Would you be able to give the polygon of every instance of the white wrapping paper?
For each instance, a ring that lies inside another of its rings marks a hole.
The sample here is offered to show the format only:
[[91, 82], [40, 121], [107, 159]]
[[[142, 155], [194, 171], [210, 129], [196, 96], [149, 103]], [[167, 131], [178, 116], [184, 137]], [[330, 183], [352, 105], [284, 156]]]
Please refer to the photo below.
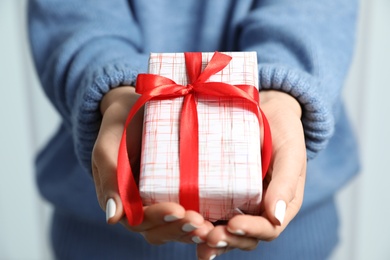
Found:
[[[259, 206], [262, 194], [262, 184], [259, 123], [255, 114], [249, 111], [248, 101], [236, 99], [205, 97], [196, 96], [199, 125], [199, 181], [200, 213], [209, 221], [227, 220], [239, 212], [255, 215], [259, 214]], [[139, 185], [141, 196], [145, 205], [168, 201], [180, 203], [179, 198], [179, 119], [183, 97], [167, 100], [149, 101], [145, 106], [143, 137], [141, 160], [140, 180]], [[258, 89], [258, 78], [257, 57], [255, 52], [225, 52], [233, 58], [228, 66], [218, 73], [210, 77], [209, 81], [219, 81], [234, 85], [239, 84], [253, 85]], [[149, 64], [149, 73], [162, 75], [173, 80], [178, 84], [187, 85], [187, 80], [184, 53], [172, 53], [156, 54], [152, 53], [150, 57]], [[202, 60], [203, 70], [214, 53], [202, 53]]]

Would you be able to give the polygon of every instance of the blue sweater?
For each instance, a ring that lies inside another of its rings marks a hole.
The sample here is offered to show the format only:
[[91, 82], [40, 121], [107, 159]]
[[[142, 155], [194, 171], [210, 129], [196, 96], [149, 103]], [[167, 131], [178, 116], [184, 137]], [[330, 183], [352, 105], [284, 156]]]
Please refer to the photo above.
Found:
[[31, 47], [37, 71], [46, 94], [62, 117], [62, 123], [57, 132], [37, 158], [37, 171], [38, 185], [42, 195], [55, 206], [52, 234], [53, 248], [58, 259], [184, 259], [194, 259], [195, 253], [191, 246], [172, 243], [164, 246], [154, 247], [147, 245], [139, 235], [128, 232], [118, 225], [113, 227], [105, 225], [105, 216], [98, 205], [91, 176], [91, 153], [100, 125], [99, 103], [103, 95], [111, 89], [121, 85], [133, 85], [138, 74], [146, 72], [149, 52], [220, 51], [258, 51], [260, 90], [271, 89], [283, 91], [295, 97], [301, 104], [303, 111], [302, 122], [304, 127], [307, 151], [309, 161], [304, 203], [301, 211], [279, 238], [272, 242], [261, 244], [253, 253], [234, 251], [226, 255], [224, 259], [322, 259], [328, 256], [337, 242], [337, 216], [333, 200], [335, 193], [359, 170], [356, 145], [341, 99], [341, 92], [352, 56], [357, 10], [357, 0], [326, 0], [321, 1], [289, 0], [241, 0], [237, 1], [219, 0], [128, 0], [69, 0], [65, 1], [45, 0], [30, 0], [28, 9]]

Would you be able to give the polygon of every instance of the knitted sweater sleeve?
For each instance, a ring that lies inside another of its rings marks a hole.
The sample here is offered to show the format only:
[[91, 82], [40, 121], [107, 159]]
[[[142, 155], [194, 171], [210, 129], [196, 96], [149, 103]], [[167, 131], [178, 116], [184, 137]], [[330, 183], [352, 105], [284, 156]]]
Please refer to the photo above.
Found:
[[264, 90], [271, 89], [287, 92], [296, 98], [300, 103], [303, 110], [302, 121], [304, 128], [308, 159], [313, 158], [321, 150], [325, 148], [328, 141], [334, 132], [340, 100], [341, 91], [352, 56], [358, 5], [356, 0], [330, 0], [318, 1], [296, 0], [262, 0], [255, 3], [250, 14], [240, 22], [238, 44], [240, 50], [253, 50], [258, 51], [260, 88]]
[[75, 152], [79, 160], [86, 170], [91, 171], [91, 153], [101, 121], [101, 114], [97, 113], [102, 96], [111, 88], [121, 85], [132, 85], [139, 70], [146, 71], [148, 57], [140, 53], [141, 37], [128, 2], [124, 0], [95, 0], [73, 1], [39, 0], [31, 0], [28, 7], [29, 21], [29, 37], [36, 68], [44, 91], [61, 115], [66, 126], [74, 138]]

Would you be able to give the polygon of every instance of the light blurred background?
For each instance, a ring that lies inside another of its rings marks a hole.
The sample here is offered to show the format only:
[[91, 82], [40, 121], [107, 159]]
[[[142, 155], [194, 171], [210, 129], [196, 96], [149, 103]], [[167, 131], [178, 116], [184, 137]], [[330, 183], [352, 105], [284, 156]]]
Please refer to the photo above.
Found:
[[[58, 124], [59, 118], [43, 94], [33, 69], [27, 42], [25, 9], [27, 0], [0, 0], [0, 170], [0, 260], [53, 260], [49, 244], [50, 206], [40, 198], [35, 186], [34, 171], [34, 155], [43, 146]], [[364, 260], [368, 259], [383, 260], [390, 259], [390, 173], [388, 169], [390, 142], [390, 98], [390, 44], [390, 0], [362, 0], [358, 39], [356, 53], [344, 93], [347, 103], [360, 143], [363, 167], [359, 177], [352, 181], [338, 196], [338, 202], [342, 224], [341, 229], [341, 243], [332, 257], [333, 260]]]

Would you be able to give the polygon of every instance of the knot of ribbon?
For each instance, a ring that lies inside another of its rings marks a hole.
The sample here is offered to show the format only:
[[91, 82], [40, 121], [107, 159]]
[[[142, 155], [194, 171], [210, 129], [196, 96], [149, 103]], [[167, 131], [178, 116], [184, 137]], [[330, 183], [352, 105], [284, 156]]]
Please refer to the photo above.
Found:
[[127, 127], [138, 110], [148, 101], [154, 99], [167, 99], [179, 97], [184, 97], [179, 124], [179, 167], [180, 173], [179, 198], [180, 204], [187, 210], [199, 211], [198, 168], [199, 151], [198, 130], [198, 119], [195, 96], [199, 94], [216, 97], [224, 97], [245, 99], [252, 104], [250, 109], [258, 118], [260, 129], [262, 124], [264, 136], [261, 155], [262, 161], [262, 176], [264, 177], [268, 169], [271, 158], [271, 138], [270, 129], [266, 117], [260, 109], [258, 90], [254, 86], [246, 85], [232, 85], [221, 82], [207, 82], [210, 77], [227, 66], [232, 58], [224, 53], [216, 52], [202, 72], [202, 53], [184, 53], [189, 84], [185, 86], [179, 84], [168, 78], [159, 75], [149, 74], [138, 74], [135, 91], [141, 95], [128, 114], [119, 148], [117, 174], [119, 192], [129, 224], [133, 226], [141, 224], [143, 220], [143, 206], [137, 184], [132, 173], [126, 145], [126, 131]]

